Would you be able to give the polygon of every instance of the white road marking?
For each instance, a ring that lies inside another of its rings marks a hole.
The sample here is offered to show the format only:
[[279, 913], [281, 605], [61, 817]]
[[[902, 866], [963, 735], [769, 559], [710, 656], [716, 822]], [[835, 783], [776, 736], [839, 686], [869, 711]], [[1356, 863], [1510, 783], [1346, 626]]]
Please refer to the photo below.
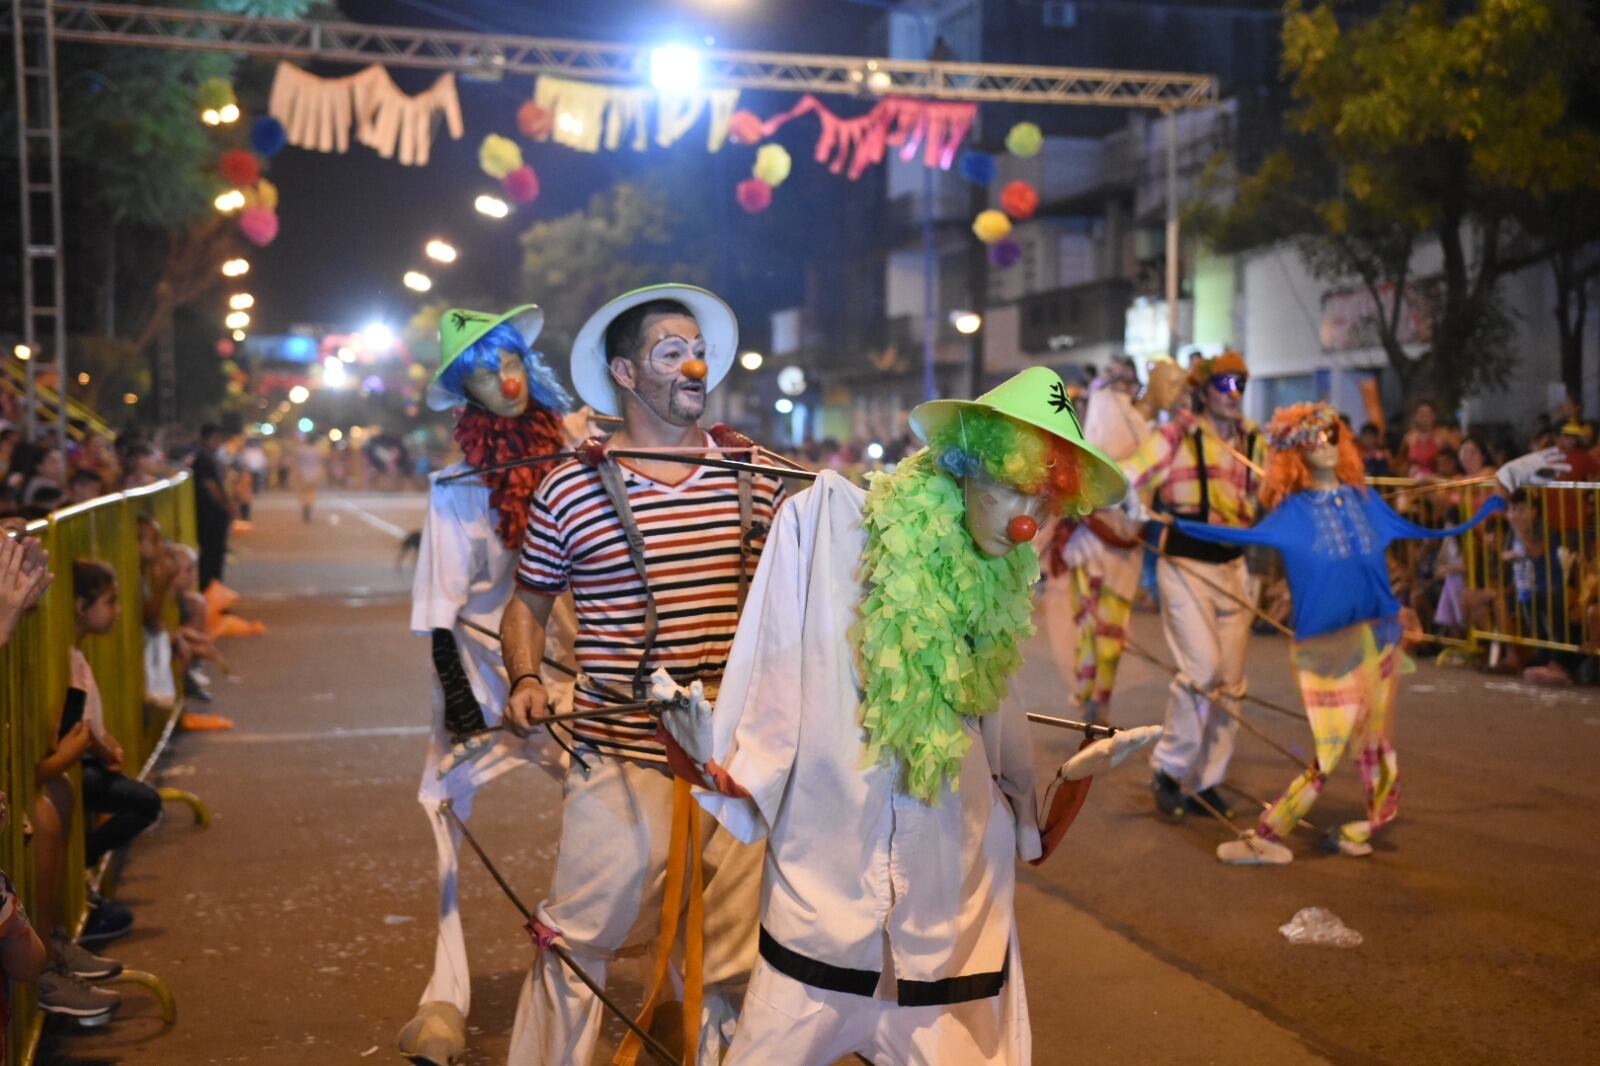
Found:
[[401, 527], [385, 520], [358, 506], [347, 498], [334, 498], [339, 505], [353, 512], [365, 523], [398, 539], [404, 539], [409, 532]]

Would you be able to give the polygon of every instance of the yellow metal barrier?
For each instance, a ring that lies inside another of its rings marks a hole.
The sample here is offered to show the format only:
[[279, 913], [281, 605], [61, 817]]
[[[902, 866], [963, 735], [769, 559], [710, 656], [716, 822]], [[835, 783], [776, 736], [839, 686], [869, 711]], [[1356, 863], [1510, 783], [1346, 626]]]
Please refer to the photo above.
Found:
[[[1476, 651], [1489, 641], [1563, 653], [1600, 654], [1600, 568], [1595, 555], [1600, 532], [1600, 483], [1560, 482], [1521, 490], [1504, 515], [1491, 519], [1459, 539], [1463, 575], [1461, 608], [1467, 619], [1464, 644]], [[1434, 484], [1382, 479], [1393, 506], [1420, 524], [1437, 528], [1468, 518], [1499, 487], [1491, 480]], [[1396, 558], [1403, 572], [1411, 574], [1421, 553], [1435, 549], [1418, 541], [1400, 545]], [[1443, 644], [1451, 640], [1429, 635]]]
[[[48, 549], [55, 581], [0, 654], [0, 784], [10, 799], [11, 823], [0, 837], [0, 868], [10, 874], [31, 914], [35, 912], [31, 855], [23, 840], [23, 818], [33, 807], [36, 765], [51, 747], [55, 725], [68, 687], [69, 653], [74, 637], [72, 562], [94, 557], [110, 565], [117, 574], [122, 613], [114, 632], [85, 640], [84, 647], [102, 697], [105, 725], [125, 749], [128, 772], [148, 771], [171, 724], [167, 716], [152, 717], [146, 710], [140, 599], [142, 583], [137, 548], [137, 520], [141, 511], [155, 515], [167, 537], [193, 546], [196, 542], [192, 479], [187, 474], [62, 510], [27, 527]], [[83, 816], [77, 771], [71, 773], [76, 805], [60, 914], [70, 931], [80, 929], [86, 906], [82, 835]], [[6, 1042], [6, 1066], [30, 1062], [36, 1050], [41, 1021], [28, 986], [13, 986], [13, 1014]]]

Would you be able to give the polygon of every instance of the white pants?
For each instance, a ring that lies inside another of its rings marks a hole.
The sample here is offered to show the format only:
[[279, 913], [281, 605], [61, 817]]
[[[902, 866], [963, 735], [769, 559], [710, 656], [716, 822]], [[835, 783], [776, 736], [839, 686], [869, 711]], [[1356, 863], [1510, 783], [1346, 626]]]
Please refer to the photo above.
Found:
[[[1161, 558], [1157, 571], [1163, 621], [1168, 645], [1179, 671], [1171, 686], [1163, 735], [1152, 755], [1152, 766], [1198, 791], [1222, 782], [1233, 753], [1238, 724], [1233, 716], [1246, 689], [1244, 669], [1252, 616], [1242, 603], [1247, 602], [1246, 565], [1242, 558], [1217, 565], [1190, 560]], [[1226, 710], [1213, 705], [1212, 699], [1194, 694], [1190, 686], [1207, 693], [1216, 692], [1226, 701]]]
[[723, 1066], [825, 1066], [853, 1053], [863, 1055], [876, 1066], [1027, 1066], [1031, 1061], [1031, 1039], [1021, 967], [1014, 938], [1007, 982], [999, 996], [944, 1006], [902, 1007], [889, 998], [866, 997], [814, 988], [775, 971], [762, 959], [756, 964], [743, 1005], [737, 1033]]
[[[577, 962], [598, 984], [605, 986], [608, 963], [622, 950], [645, 945], [657, 936], [666, 876], [674, 786], [668, 770], [624, 759], [586, 754], [590, 772], [572, 767], [566, 777], [561, 836], [551, 893], [536, 909], [540, 921], [556, 928]], [[736, 842], [695, 806], [706, 833], [704, 1004], [700, 1026], [700, 1061], [715, 1065], [736, 1020], [739, 988], [755, 956], [762, 848]], [[540, 952], [525, 983], [507, 1061], [514, 1066], [583, 1066], [590, 1061], [604, 1021], [604, 1006], [553, 952]]]

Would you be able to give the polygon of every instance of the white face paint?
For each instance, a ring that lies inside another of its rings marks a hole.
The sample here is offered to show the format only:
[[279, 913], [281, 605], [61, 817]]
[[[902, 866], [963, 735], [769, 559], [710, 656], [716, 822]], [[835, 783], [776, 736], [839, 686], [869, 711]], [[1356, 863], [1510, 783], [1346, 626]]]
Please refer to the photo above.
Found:
[[517, 417], [526, 412], [529, 402], [527, 368], [517, 353], [501, 349], [499, 371], [484, 366], [475, 370], [465, 379], [465, 391], [470, 399], [495, 415], [501, 417]]
[[1017, 540], [1012, 537], [1012, 520], [1024, 517], [1031, 520], [1035, 531], [1042, 525], [1049, 509], [1049, 500], [1044, 497], [1025, 494], [1012, 487], [996, 482], [984, 474], [974, 474], [964, 478], [965, 512], [965, 526], [981, 553], [994, 558], [1002, 557], [1032, 537]]

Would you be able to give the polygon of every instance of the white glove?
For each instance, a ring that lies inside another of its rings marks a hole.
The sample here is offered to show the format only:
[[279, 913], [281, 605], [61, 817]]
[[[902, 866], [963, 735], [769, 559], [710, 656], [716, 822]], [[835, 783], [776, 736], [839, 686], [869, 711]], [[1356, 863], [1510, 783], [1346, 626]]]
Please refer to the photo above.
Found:
[[1057, 775], [1067, 780], [1079, 780], [1096, 775], [1120, 765], [1132, 754], [1152, 745], [1162, 736], [1162, 726], [1148, 725], [1119, 730], [1116, 734], [1090, 744], [1064, 763]]
[[1552, 479], [1541, 472], [1546, 471], [1561, 473], [1570, 472], [1571, 467], [1561, 449], [1552, 447], [1524, 455], [1509, 461], [1497, 470], [1496, 478], [1509, 494], [1524, 486], [1546, 484]]
[[651, 676], [650, 698], [666, 705], [661, 713], [661, 722], [668, 734], [677, 742], [698, 768], [703, 769], [711, 758], [713, 739], [711, 719], [714, 707], [704, 697], [702, 682], [696, 679], [686, 691], [662, 668], [658, 668]]

